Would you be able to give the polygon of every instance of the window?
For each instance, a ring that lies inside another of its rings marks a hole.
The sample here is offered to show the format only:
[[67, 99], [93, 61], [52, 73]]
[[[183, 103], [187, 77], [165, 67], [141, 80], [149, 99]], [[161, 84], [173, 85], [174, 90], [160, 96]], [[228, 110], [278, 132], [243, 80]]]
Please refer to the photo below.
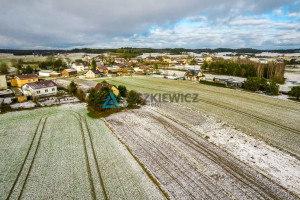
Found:
[[45, 89], [45, 92], [48, 92], [48, 89]]
[[28, 82], [31, 82], [31, 80], [28, 80]]
[[39, 89], [37, 92], [36, 90], [36, 94], [40, 94], [40, 93]]
[[55, 91], [55, 88], [52, 88], [52, 91]]

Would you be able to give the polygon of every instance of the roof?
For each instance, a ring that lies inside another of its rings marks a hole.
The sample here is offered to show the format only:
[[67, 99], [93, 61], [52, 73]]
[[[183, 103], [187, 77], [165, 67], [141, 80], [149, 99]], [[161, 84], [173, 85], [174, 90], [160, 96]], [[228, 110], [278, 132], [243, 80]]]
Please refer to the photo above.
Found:
[[35, 74], [29, 74], [25, 75], [16, 75], [15, 77], [19, 79], [28, 79], [37, 78], [39, 77]]
[[51, 73], [53, 71], [51, 70], [40, 70], [39, 73]]
[[24, 84], [27, 85], [33, 89], [38, 89], [52, 87], [56, 86], [58, 85], [54, 82], [50, 80], [48, 81], [43, 81], [30, 83]]
[[113, 85], [112, 85], [108, 83], [98, 83], [95, 87], [95, 89], [97, 92], [101, 90], [102, 87], [107, 87], [112, 88]]
[[200, 71], [201, 70], [194, 70], [190, 69], [186, 71], [185, 75], [186, 77], [189, 73], [193, 73], [194, 76], [198, 74]]
[[70, 72], [77, 72], [77, 70], [75, 69], [64, 69], [65, 71]]
[[78, 63], [73, 63], [74, 65], [79, 66], [84, 66], [83, 63], [80, 63], [76, 62]]
[[141, 69], [148, 69], [153, 67], [151, 66], [142, 65], [138, 67]]
[[97, 66], [97, 68], [100, 72], [103, 71], [107, 70], [107, 67], [105, 66]]
[[89, 70], [96, 74], [100, 74], [101, 72], [97, 69], [91, 69]]

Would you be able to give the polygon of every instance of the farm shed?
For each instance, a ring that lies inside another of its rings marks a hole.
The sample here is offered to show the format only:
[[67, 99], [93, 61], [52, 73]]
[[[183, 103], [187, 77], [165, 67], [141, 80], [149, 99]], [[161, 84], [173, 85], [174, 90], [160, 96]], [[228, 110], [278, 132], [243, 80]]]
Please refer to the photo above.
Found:
[[39, 76], [50, 77], [50, 75], [52, 71], [50, 70], [40, 70], [39, 72]]
[[65, 69], [61, 72], [62, 76], [68, 77], [69, 76], [76, 75], [77, 74], [77, 70], [73, 69]]

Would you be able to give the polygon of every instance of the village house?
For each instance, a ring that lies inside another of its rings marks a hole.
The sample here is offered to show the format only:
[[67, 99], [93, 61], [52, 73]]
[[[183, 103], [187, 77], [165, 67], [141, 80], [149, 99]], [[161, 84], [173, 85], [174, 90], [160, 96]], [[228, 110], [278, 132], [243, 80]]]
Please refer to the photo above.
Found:
[[115, 60], [115, 63], [119, 64], [120, 63], [124, 63], [124, 58], [115, 58], [114, 62]]
[[104, 76], [106, 76], [108, 72], [108, 68], [105, 66], [97, 66], [97, 69], [102, 73], [103, 73]]
[[78, 63], [72, 63], [71, 68], [75, 69], [77, 72], [81, 72], [85, 71], [89, 69], [89, 65], [85, 64], [86, 63], [82, 63], [76, 62]]
[[73, 76], [77, 74], [77, 70], [75, 69], [64, 69], [61, 73], [62, 76], [66, 77]]
[[165, 56], [162, 58], [164, 63], [165, 62], [171, 63], [171, 61], [172, 61], [170, 57], [166, 56]]
[[143, 65], [139, 66], [139, 67], [137, 71], [138, 73], [142, 72], [143, 73], [148, 73], [153, 71], [153, 67], [149, 65]]
[[185, 79], [187, 80], [191, 80], [196, 81], [205, 80], [205, 76], [202, 71], [203, 70], [194, 70], [190, 69], [186, 71], [185, 75]]
[[86, 54], [82, 56], [82, 60], [87, 61], [85, 62], [90, 62], [91, 61], [91, 57], [88, 55]]
[[102, 89], [100, 88], [106, 87], [110, 88], [113, 92], [114, 95], [117, 96], [119, 95], [119, 91], [118, 88], [113, 85], [106, 83], [98, 83], [95, 87], [95, 91], [98, 92]]
[[57, 93], [57, 84], [50, 80], [46, 81], [43, 81], [31, 83], [28, 83], [22, 86], [22, 90], [24, 95], [27, 96], [45, 96], [56, 95]]
[[6, 76], [4, 75], [0, 75], [0, 90], [4, 90], [8, 88], [7, 87]]
[[90, 69], [86, 74], [86, 78], [95, 78], [100, 77], [101, 74], [102, 76], [102, 73], [97, 69]]
[[11, 84], [11, 86], [15, 87], [15, 86], [19, 87], [23, 87], [22, 86], [27, 83], [38, 82], [38, 76], [34, 74], [28, 74], [26, 75], [17, 75], [12, 79], [10, 80]]

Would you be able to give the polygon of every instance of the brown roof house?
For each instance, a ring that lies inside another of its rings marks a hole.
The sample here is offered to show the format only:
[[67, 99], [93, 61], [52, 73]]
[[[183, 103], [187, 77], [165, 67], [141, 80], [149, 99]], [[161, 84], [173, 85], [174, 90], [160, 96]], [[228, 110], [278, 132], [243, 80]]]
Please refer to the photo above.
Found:
[[17, 75], [12, 79], [10, 79], [11, 85], [12, 86], [22, 87], [23, 85], [27, 83], [38, 82], [38, 76], [35, 74], [29, 74], [25, 75]]
[[57, 84], [54, 82], [50, 80], [46, 81], [43, 81], [31, 83], [28, 83], [22, 86], [22, 90], [24, 95], [27, 96], [45, 96], [56, 95], [57, 93]]
[[106, 83], [98, 83], [95, 87], [96, 92], [98, 92], [102, 89], [100, 88], [106, 87], [110, 88], [113, 92], [115, 96], [118, 96], [119, 94], [119, 90], [113, 85]]
[[66, 77], [70, 76], [75, 75], [77, 74], [77, 70], [75, 69], [64, 69], [61, 73], [61, 75]]

